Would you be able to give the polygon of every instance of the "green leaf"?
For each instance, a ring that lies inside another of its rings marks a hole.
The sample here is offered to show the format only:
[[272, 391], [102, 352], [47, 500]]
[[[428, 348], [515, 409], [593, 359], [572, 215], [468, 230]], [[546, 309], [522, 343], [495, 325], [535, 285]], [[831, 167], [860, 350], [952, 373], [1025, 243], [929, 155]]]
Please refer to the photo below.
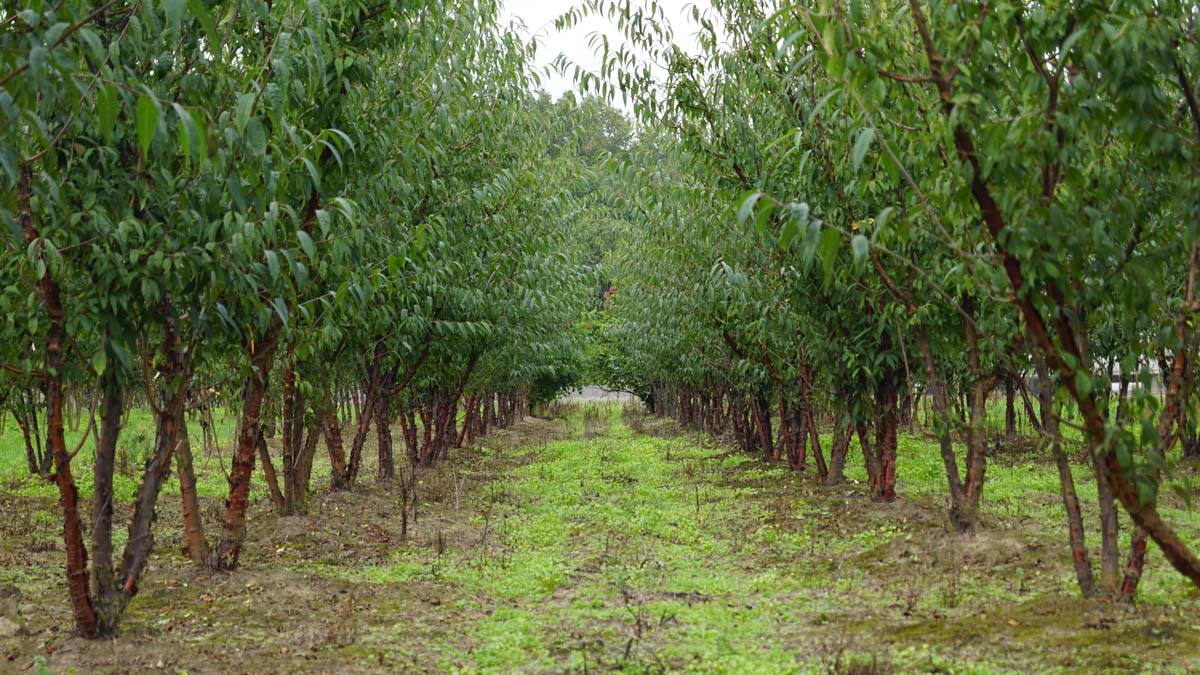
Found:
[[1064, 40], [1058, 51], [1060, 55], [1059, 59], [1064, 59], [1068, 58], [1070, 50], [1075, 42], [1087, 32], [1083, 28], [1075, 31]]
[[184, 156], [185, 162], [191, 161], [191, 140], [184, 125], [180, 124], [178, 128], [179, 145]]
[[303, 230], [299, 230], [297, 233], [300, 245], [307, 257], [311, 260], [315, 262], [315, 247], [312, 239], [308, 233]]
[[177, 36], [180, 32], [180, 26], [185, 3], [185, 0], [165, 0], [164, 4], [167, 24], [169, 30]]
[[207, 134], [207, 123], [203, 112], [196, 110], [190, 110], [189, 115], [191, 123], [191, 129], [196, 135], [195, 150], [195, 154], [199, 163], [205, 162], [208, 157]]
[[[7, 147], [0, 146], [0, 166], [8, 177], [15, 184], [18, 180], [19, 174], [18, 174], [16, 158]], [[13, 236], [18, 238], [21, 236], [19, 228]], [[14, 229], [16, 225], [10, 221], [9, 223]]]
[[101, 375], [105, 372], [107, 361], [107, 354], [104, 348], [102, 348], [94, 354], [91, 359], [91, 362], [93, 369], [97, 375]]
[[857, 270], [861, 272], [865, 265], [869, 252], [869, 243], [865, 236], [858, 234], [852, 238], [851, 243], [854, 263]]
[[277, 254], [272, 250], [266, 250], [265, 255], [267, 262], [268, 270], [272, 280], [276, 280], [278, 277], [280, 268]]
[[1151, 476], [1143, 474], [1137, 476], [1135, 483], [1137, 490], [1139, 502], [1144, 505], [1154, 505], [1157, 501], [1158, 489], [1158, 485]]
[[755, 205], [762, 196], [762, 192], [753, 191], [745, 194], [742, 200], [737, 213], [738, 222], [744, 225], [754, 211]]
[[111, 84], [105, 84], [97, 90], [97, 117], [100, 134], [106, 142], [111, 142], [115, 128], [119, 111], [117, 88]]
[[235, 115], [235, 128], [240, 133], [244, 132], [253, 110], [256, 97], [254, 93], [242, 93], [238, 95], [238, 100]]
[[801, 261], [807, 269], [811, 266], [817, 253], [822, 229], [820, 219], [814, 219], [809, 221], [805, 232], [805, 236], [800, 248], [800, 255]]
[[301, 157], [301, 161], [305, 166], [313, 183], [312, 184], [312, 188], [316, 190], [320, 190], [320, 175], [314, 163], [308, 157]]
[[779, 242], [780, 248], [787, 249], [798, 234], [800, 230], [800, 225], [795, 217], [791, 217], [786, 219], [781, 230]]
[[867, 127], [860, 132], [852, 150], [852, 164], [856, 169], [860, 166], [865, 155], [874, 140], [875, 131], [873, 127]]
[[136, 106], [136, 130], [142, 155], [146, 155], [156, 132], [160, 115], [160, 111], [157, 102], [147, 96], [142, 95], [138, 98]]
[[821, 230], [819, 247], [820, 251], [820, 256], [825, 275], [827, 285], [831, 282], [834, 269], [833, 265], [837, 251], [841, 244], [842, 239], [841, 234], [831, 228], [826, 228]]
[[772, 202], [768, 202], [759, 207], [755, 220], [755, 225], [760, 237], [765, 237], [768, 227], [768, 225], [775, 210], [775, 206]]
[[244, 136], [244, 141], [253, 158], [258, 159], [265, 158], [267, 141], [265, 130], [261, 122], [256, 118], [250, 120], [246, 128]]
[[875, 227], [873, 233], [873, 237], [877, 237], [879, 233], [885, 230], [889, 222], [894, 209], [891, 207], [885, 207], [875, 218]]
[[194, 117], [176, 102], [173, 107], [179, 119], [178, 132], [180, 146], [186, 160], [190, 161], [194, 154], [199, 157], [200, 135], [195, 123]]
[[1080, 395], [1084, 397], [1090, 395], [1093, 385], [1093, 380], [1087, 373], [1082, 370], [1077, 370], [1075, 374], [1075, 382], [1076, 388]]
[[272, 305], [285, 327], [288, 325], [289, 315], [287, 307], [282, 298], [277, 297], [272, 300]]

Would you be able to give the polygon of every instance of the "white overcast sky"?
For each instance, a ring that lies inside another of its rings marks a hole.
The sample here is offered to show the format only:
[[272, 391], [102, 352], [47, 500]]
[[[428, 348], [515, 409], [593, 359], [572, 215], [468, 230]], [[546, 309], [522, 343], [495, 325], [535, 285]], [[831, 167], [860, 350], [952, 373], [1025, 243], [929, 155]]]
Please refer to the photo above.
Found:
[[[566, 32], [555, 31], [554, 20], [576, 4], [579, 0], [504, 0], [504, 24], [513, 17], [520, 18], [524, 23], [528, 32], [539, 37], [536, 65], [539, 73], [561, 53], [574, 63], [593, 71], [598, 71], [599, 61], [589, 44], [589, 35], [598, 32], [607, 34], [612, 48], [624, 42], [615, 25], [606, 18], [589, 16]], [[691, 7], [697, 0], [657, 0], [670, 23], [677, 43], [686, 51], [695, 52], [692, 35], [696, 32], [691, 17]], [[555, 98], [574, 88], [570, 71], [565, 78], [553, 73], [548, 80], [543, 73], [542, 87]], [[699, 1], [701, 8], [707, 7], [707, 2]], [[613, 103], [620, 105], [619, 96]]]

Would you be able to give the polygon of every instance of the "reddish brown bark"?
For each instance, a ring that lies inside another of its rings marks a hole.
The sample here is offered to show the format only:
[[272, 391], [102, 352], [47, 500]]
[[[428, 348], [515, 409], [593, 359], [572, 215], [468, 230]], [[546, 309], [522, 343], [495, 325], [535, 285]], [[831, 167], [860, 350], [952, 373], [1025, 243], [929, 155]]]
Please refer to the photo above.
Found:
[[874, 407], [874, 439], [872, 440], [867, 425], [860, 420], [855, 423], [868, 474], [868, 481], [872, 497], [879, 501], [892, 501], [895, 497], [895, 476], [898, 424], [898, 397], [894, 377], [884, 376], [877, 386]]
[[482, 398], [481, 407], [483, 418], [483, 422], [481, 430], [481, 434], [486, 434], [488, 430], [495, 424], [495, 419], [494, 410], [492, 402], [494, 398], [494, 393], [488, 393]]
[[[22, 388], [19, 394], [20, 404], [12, 409], [12, 415], [22, 433], [26, 454], [27, 466], [30, 474], [50, 479], [53, 459], [49, 449], [42, 444], [42, 433], [37, 415], [38, 397], [33, 387]], [[44, 379], [41, 386], [36, 391], [44, 399]]]
[[[289, 345], [283, 379], [281, 454], [280, 464], [281, 472], [280, 486], [272, 488], [272, 497], [277, 509], [286, 514], [295, 514], [305, 511], [312, 463], [321, 434], [321, 410], [314, 410], [306, 424], [307, 400], [297, 385], [298, 375], [293, 346]], [[274, 470], [269, 453], [263, 453], [264, 471], [267, 475], [269, 486], [275, 481], [271, 476]], [[331, 394], [326, 390], [324, 405], [327, 410], [333, 409], [334, 404], [330, 398]], [[344, 466], [339, 466], [335, 474], [335, 480], [343, 475]]]
[[1078, 586], [1085, 597], [1094, 597], [1097, 592], [1092, 566], [1086, 546], [1080, 503], [1076, 491], [1069, 459], [1062, 448], [1059, 430], [1059, 420], [1052, 386], [1043, 360], [1035, 355], [1034, 361], [1038, 379], [1037, 394], [1040, 410], [1038, 426], [1043, 436], [1049, 443], [1052, 456], [1056, 463], [1060, 484], [1060, 492], [1067, 518], [1069, 539]]
[[1007, 439], [1012, 440], [1016, 438], [1017, 433], [1015, 395], [1015, 378], [1010, 377], [1006, 380], [1004, 385], [1005, 397], [1005, 435]]
[[430, 466], [432, 462], [432, 450], [434, 415], [434, 402], [431, 396], [418, 409], [421, 425], [421, 442], [417, 460], [417, 465], [424, 468]]
[[[853, 433], [852, 425], [848, 422], [843, 422], [835, 425], [831, 448], [828, 470], [823, 482], [827, 486], [841, 484], [844, 480], [844, 469]], [[818, 440], [818, 435], [814, 424], [812, 433], [815, 444]]]
[[233, 569], [237, 567], [245, 531], [245, 521], [252, 475], [259, 443], [260, 420], [278, 337], [278, 328], [273, 325], [260, 341], [250, 344], [250, 373], [244, 386], [242, 398], [242, 410], [238, 441], [233, 460], [230, 476], [230, 490], [226, 505], [219, 542], [212, 561], [217, 569]]
[[473, 433], [475, 425], [475, 418], [474, 413], [475, 409], [476, 395], [469, 395], [464, 405], [464, 417], [462, 429], [455, 445], [456, 448], [460, 448], [471, 442], [471, 434]]
[[382, 343], [377, 343], [374, 350], [373, 355], [367, 366], [367, 376], [365, 384], [365, 397], [358, 409], [357, 423], [350, 450], [346, 477], [348, 485], [353, 485], [356, 481], [361, 468], [363, 450], [372, 418], [377, 407], [377, 398], [382, 390], [382, 362], [384, 355], [384, 349]]
[[1131, 537], [1130, 550], [1123, 579], [1120, 590], [1119, 599], [1126, 602], [1132, 601], [1136, 593], [1144, 568], [1147, 551], [1147, 534], [1140, 528], [1135, 527]]
[[[966, 320], [963, 325], [969, 371], [971, 379], [967, 396], [968, 419], [965, 430], [966, 455], [964, 465], [965, 477], [960, 475], [958, 462], [953, 449], [951, 432], [954, 421], [949, 395], [932, 352], [927, 336], [919, 329], [914, 332], [926, 371], [933, 400], [934, 409], [938, 417], [937, 436], [949, 487], [951, 502], [949, 513], [951, 524], [960, 532], [972, 531], [977, 524], [986, 471], [986, 456], [984, 424], [987, 412], [986, 407], [988, 396], [999, 380], [995, 375], [982, 373], [978, 336], [971, 322]], [[964, 311], [971, 312], [973, 304], [969, 299], [963, 302]]]
[[803, 404], [791, 403], [785, 405], [785, 418], [787, 422], [787, 440], [786, 445], [789, 464], [794, 470], [805, 471], [807, 462], [808, 438], [807, 419]]
[[416, 416], [416, 412], [412, 404], [407, 404], [403, 406], [399, 419], [402, 431], [402, 435], [405, 443], [409, 466], [416, 466], [419, 462], [420, 455]]
[[187, 357], [188, 351], [176, 327], [172, 308], [164, 308], [166, 330], [163, 347], [163, 365], [158, 369], [164, 388], [156, 412], [157, 431], [154, 449], [146, 465], [142, 480], [136, 493], [134, 512], [128, 528], [128, 536], [118, 577], [121, 584], [121, 609], [137, 591], [137, 585], [153, 547], [154, 541], [152, 526], [156, 518], [156, 505], [162, 486], [172, 467], [172, 459], [181, 433], [187, 433], [179, 427], [183, 420], [189, 371]]
[[263, 469], [264, 478], [274, 510], [279, 514], [286, 514], [287, 504], [280, 486], [279, 480], [264, 433], [260, 429], [257, 442], [258, 457]]
[[[71, 459], [66, 444], [63, 426], [63, 352], [66, 335], [66, 317], [62, 306], [60, 290], [48, 266], [37, 285], [50, 322], [47, 332], [44, 382], [47, 413], [47, 451], [52, 458], [54, 467], [53, 479], [58, 489], [64, 524], [63, 534], [66, 553], [67, 584], [76, 626], [83, 637], [95, 637], [98, 632], [98, 621], [89, 593], [88, 556], [84, 543], [78, 505], [78, 493], [71, 471]], [[28, 245], [37, 245], [41, 261], [46, 262], [45, 246], [34, 226], [30, 201], [32, 176], [28, 166], [22, 166], [16, 192], [18, 217]]]
[[332, 406], [327, 406], [322, 415], [322, 425], [331, 463], [331, 490], [335, 491], [349, 487], [348, 470], [339, 420]]
[[760, 395], [751, 398], [751, 412], [753, 416], [758, 442], [765, 461], [776, 460], [774, 444], [772, 440], [772, 426], [769, 414], [769, 407], [764, 396]]
[[304, 445], [304, 417], [306, 405], [297, 383], [298, 376], [294, 340], [288, 344], [282, 367], [282, 392], [280, 445], [282, 481], [276, 473], [269, 449], [264, 439], [260, 446], [260, 455], [273, 504], [277, 512], [283, 514], [294, 513], [295, 475]]
[[817, 474], [818, 482], [823, 485], [829, 484], [829, 468], [826, 463], [818, 432], [813, 422], [813, 416], [811, 410], [806, 409], [805, 414], [808, 432], [811, 437], [812, 445], [812, 452], [817, 468]]
[[204, 536], [194, 470], [194, 463], [185, 420], [182, 415], [177, 425], [178, 436], [175, 449], [177, 473], [179, 479], [182, 505], [182, 516], [184, 527], [183, 541], [185, 550], [195, 566], [206, 564], [208, 555], [207, 544]]
[[377, 474], [377, 480], [382, 481], [391, 480], [395, 475], [394, 455], [390, 427], [390, 397], [385, 393], [380, 394], [376, 399], [375, 422], [377, 434], [378, 457]]
[[100, 633], [106, 633], [116, 628], [118, 617], [115, 610], [117, 587], [113, 556], [112, 528], [113, 522], [113, 486], [115, 453], [123, 409], [123, 393], [114, 372], [109, 372], [104, 376], [103, 406], [100, 427], [100, 441], [97, 445], [93, 470], [92, 528], [91, 532], [92, 552], [92, 581], [96, 596], [95, 606]]
[[307, 433], [302, 428], [299, 434], [304, 440], [284, 457], [284, 484], [285, 512], [291, 514], [301, 513], [306, 511], [312, 464], [321, 435], [321, 427], [314, 415], [307, 427]]

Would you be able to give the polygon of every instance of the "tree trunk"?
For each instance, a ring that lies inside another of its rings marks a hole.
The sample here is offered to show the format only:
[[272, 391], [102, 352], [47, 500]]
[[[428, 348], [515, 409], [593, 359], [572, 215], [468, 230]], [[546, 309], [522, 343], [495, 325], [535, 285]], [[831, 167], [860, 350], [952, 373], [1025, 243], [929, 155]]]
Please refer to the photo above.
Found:
[[[264, 433], [260, 430], [257, 443], [259, 459], [262, 465], [265, 480], [273, 507], [276, 513], [281, 515], [287, 512], [287, 503], [279, 484], [279, 480]], [[287, 434], [283, 434], [287, 443], [286, 438]]]
[[769, 403], [764, 395], [759, 394], [751, 399], [751, 408], [764, 461], [770, 461], [777, 458], [774, 446]]
[[[301, 506], [303, 489], [298, 484], [302, 480], [300, 475], [307, 447], [305, 435], [305, 415], [308, 406], [304, 396], [297, 385], [297, 366], [295, 358], [295, 342], [288, 345], [283, 373], [282, 422], [281, 449], [282, 489], [277, 485], [271, 491], [278, 512], [285, 514], [298, 513]], [[264, 472], [267, 473], [270, 456], [269, 452], [264, 455]]]
[[[30, 428], [28, 418], [22, 410], [21, 415], [14, 409], [12, 414], [23, 436], [28, 471], [32, 475], [39, 475], [42, 462], [42, 452], [40, 446], [40, 435]], [[35, 438], [39, 447], [35, 451]]]
[[795, 469], [802, 472], [806, 470], [808, 437], [807, 420], [802, 403], [794, 403], [788, 406], [790, 434], [789, 445], [794, 459]]
[[434, 402], [432, 394], [428, 399], [421, 404], [418, 410], [422, 429], [421, 432], [421, 442], [418, 457], [417, 465], [424, 468], [430, 466], [432, 461], [431, 453], [432, 451], [432, 438], [434, 419], [435, 415], [433, 410]]
[[159, 371], [164, 388], [157, 412], [155, 446], [146, 464], [142, 480], [136, 493], [134, 512], [129, 525], [127, 542], [124, 549], [119, 577], [121, 583], [119, 613], [137, 591], [137, 585], [153, 547], [154, 541], [152, 528], [156, 517], [156, 505], [162, 486], [172, 467], [172, 459], [181, 435], [187, 432], [179, 427], [184, 418], [184, 407], [187, 396], [188, 370], [187, 358], [188, 350], [175, 329], [173, 317], [167, 315], [167, 328], [163, 346], [164, 364]]
[[1086, 545], [1080, 505], [1076, 491], [1068, 456], [1061, 446], [1058, 413], [1048, 372], [1041, 358], [1034, 356], [1037, 370], [1037, 393], [1040, 409], [1040, 419], [1039, 426], [1045, 439], [1049, 442], [1052, 456], [1057, 468], [1060, 484], [1060, 492], [1067, 518], [1069, 539], [1078, 586], [1085, 597], [1094, 597], [1097, 592], [1092, 567]]
[[1101, 545], [1100, 590], [1109, 597], [1116, 597], [1119, 592], [1119, 526], [1113, 489], [1107, 475], [1107, 468], [1099, 454], [1093, 454], [1091, 461], [1098, 492], [1097, 496], [1100, 514]]
[[217, 569], [233, 569], [237, 567], [245, 532], [245, 521], [252, 475], [259, 443], [260, 419], [269, 381], [269, 376], [277, 343], [278, 329], [274, 324], [261, 339], [250, 346], [250, 366], [252, 371], [245, 384], [242, 397], [242, 410], [238, 441], [231, 468], [229, 495], [227, 499], [220, 538], [212, 562]]
[[[987, 400], [996, 378], [981, 374], [978, 338], [971, 323], [967, 322], [963, 327], [967, 349], [967, 359], [972, 379], [967, 397], [967, 412], [965, 476], [960, 476], [958, 462], [953, 450], [952, 435], [953, 417], [947, 385], [942, 379], [928, 340], [922, 331], [915, 331], [919, 349], [925, 366], [937, 419], [936, 431], [939, 442], [939, 448], [947, 478], [951, 503], [949, 514], [950, 523], [958, 532], [967, 532], [976, 528], [986, 470], [985, 428]], [[1009, 405], [1013, 405], [1011, 382], [1008, 387]], [[973, 303], [964, 302], [964, 306], [969, 312]]]
[[96, 448], [93, 472], [93, 492], [91, 537], [93, 558], [92, 567], [92, 580], [96, 595], [95, 606], [100, 633], [108, 633], [115, 629], [119, 618], [117, 608], [117, 585], [113, 557], [112, 527], [114, 506], [113, 501], [113, 488], [115, 453], [121, 423], [123, 400], [121, 388], [114, 371], [107, 373], [104, 377], [100, 440]]
[[401, 410], [400, 421], [408, 459], [408, 463], [410, 467], [416, 466], [419, 462], [420, 454], [415, 408], [410, 404], [405, 404]]
[[474, 413], [476, 395], [472, 394], [468, 396], [464, 406], [464, 415], [463, 426], [455, 445], [456, 448], [461, 448], [470, 443], [475, 424]]
[[[852, 436], [852, 425], [848, 422], [835, 424], [830, 454], [829, 466], [822, 484], [828, 486], [838, 485], [844, 482], [844, 469]], [[819, 443], [819, 437], [815, 426], [810, 418], [809, 424], [813, 429], [814, 444]]]
[[367, 368], [367, 375], [365, 399], [358, 407], [357, 425], [351, 446], [347, 474], [347, 481], [351, 486], [356, 482], [361, 466], [362, 452], [367, 436], [371, 420], [376, 407], [376, 399], [381, 393], [381, 384], [383, 348], [381, 343], [376, 345], [374, 355]]
[[1015, 396], [1016, 396], [1015, 378], [1010, 377], [1005, 380], [1005, 437], [1011, 441], [1017, 437]]
[[333, 408], [327, 405], [322, 415], [322, 424], [331, 463], [331, 491], [336, 491], [349, 487], [348, 471], [339, 420]]
[[307, 509], [307, 502], [312, 465], [321, 435], [321, 426], [315, 414], [307, 425], [307, 432], [299, 432], [303, 439], [298, 453], [294, 456], [285, 457], [285, 491], [286, 513], [291, 514], [304, 513]]
[[[97, 636], [98, 622], [90, 596], [87, 551], [83, 541], [82, 527], [78, 506], [78, 493], [70, 468], [71, 457], [66, 444], [63, 426], [63, 387], [64, 343], [66, 339], [66, 318], [61, 302], [60, 290], [47, 263], [47, 269], [39, 281], [39, 290], [50, 321], [47, 332], [44, 380], [48, 431], [46, 454], [52, 458], [54, 469], [53, 478], [58, 490], [64, 522], [63, 534], [66, 553], [66, 576], [75, 624], [81, 635], [89, 639]], [[39, 256], [46, 261], [45, 245], [34, 226], [30, 204], [32, 175], [28, 165], [21, 167], [16, 193], [16, 204], [21, 227], [30, 246], [39, 246]]]
[[789, 407], [785, 399], [782, 383], [778, 383], [777, 403], [780, 420], [779, 431], [775, 440], [776, 444], [774, 454], [776, 458], [786, 457], [789, 469], [797, 470], [795, 452], [793, 445], [793, 432], [791, 428], [791, 417]]
[[186, 419], [181, 415], [177, 425], [176, 454], [176, 466], [180, 486], [184, 531], [183, 538], [185, 550], [194, 564], [198, 566], [205, 564], [208, 558], [207, 543], [204, 536], [192, 453], [186, 425]]
[[873, 444], [869, 441], [866, 427], [861, 422], [856, 426], [867, 466], [869, 481], [873, 498], [879, 501], [892, 501], [895, 497], [895, 476], [898, 424], [898, 400], [894, 377], [889, 375], [884, 377], [877, 386], [875, 401], [875, 440]]
[[382, 391], [375, 401], [376, 409], [374, 415], [377, 434], [378, 456], [377, 481], [387, 481], [393, 479], [395, 475], [394, 456], [390, 427], [390, 397]]

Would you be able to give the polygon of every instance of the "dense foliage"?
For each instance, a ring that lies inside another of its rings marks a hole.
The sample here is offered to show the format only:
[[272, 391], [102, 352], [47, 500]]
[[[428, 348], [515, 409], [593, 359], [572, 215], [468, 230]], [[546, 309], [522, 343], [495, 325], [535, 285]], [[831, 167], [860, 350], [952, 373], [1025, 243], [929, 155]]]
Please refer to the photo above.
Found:
[[[521, 415], [531, 386], [578, 362], [578, 338], [570, 330], [592, 287], [591, 276], [562, 245], [563, 222], [576, 210], [575, 167], [547, 159], [556, 135], [530, 91], [527, 44], [500, 27], [493, 3], [173, 1], [36, 3], [0, 13], [3, 132], [0, 136], [0, 216], [6, 226], [0, 268], [4, 386], [23, 411], [40, 407], [49, 443], [41, 447], [37, 413], [28, 414], [31, 468], [52, 477], [59, 487], [66, 528], [67, 572], [76, 621], [83, 635], [111, 634], [136, 587], [151, 547], [155, 504], [165, 477], [178, 465], [190, 551], [197, 562], [232, 568], [239, 562], [251, 476], [259, 459], [280, 512], [304, 510], [314, 453], [324, 436], [332, 464], [334, 489], [354, 484], [360, 473], [364, 443], [373, 418], [379, 437], [378, 478], [396, 474], [389, 425], [399, 418], [411, 463], [425, 466], [466, 440]], [[186, 432], [187, 416], [222, 405], [240, 414], [223, 526], [212, 549], [200, 528]], [[157, 433], [137, 495], [124, 556], [113, 564], [113, 460], [124, 406], [150, 405]], [[65, 400], [92, 400], [94, 428], [94, 515], [80, 515], [72, 459], [62, 428]], [[338, 413], [351, 402], [356, 411], [347, 450]], [[280, 437], [282, 465], [274, 467], [264, 436]]]

